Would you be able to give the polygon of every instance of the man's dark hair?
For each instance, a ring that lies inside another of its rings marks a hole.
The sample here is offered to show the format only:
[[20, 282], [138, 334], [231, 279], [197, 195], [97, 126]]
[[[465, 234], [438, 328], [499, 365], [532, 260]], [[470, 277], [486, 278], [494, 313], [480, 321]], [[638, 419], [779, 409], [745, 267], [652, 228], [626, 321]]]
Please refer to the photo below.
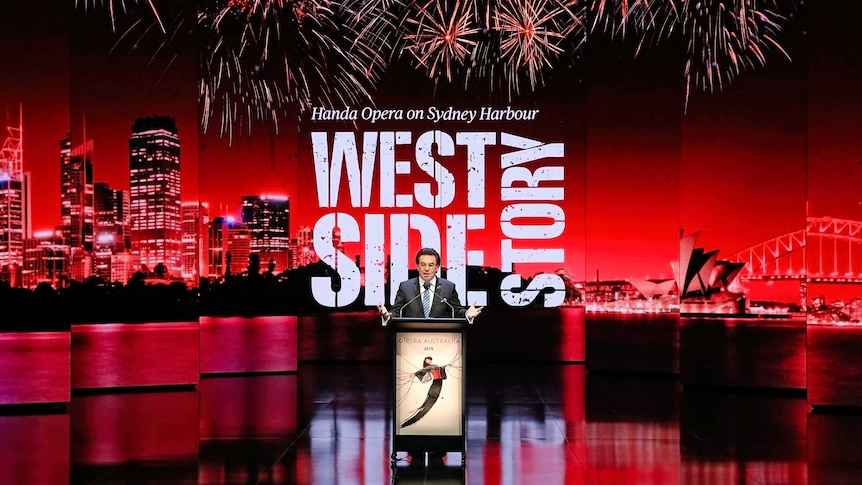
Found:
[[430, 255], [436, 257], [436, 263], [439, 267], [441, 258], [439, 253], [435, 249], [426, 247], [421, 249], [420, 249], [416, 255], [415, 259], [415, 263], [419, 265], [419, 260], [421, 256], [426, 255]]

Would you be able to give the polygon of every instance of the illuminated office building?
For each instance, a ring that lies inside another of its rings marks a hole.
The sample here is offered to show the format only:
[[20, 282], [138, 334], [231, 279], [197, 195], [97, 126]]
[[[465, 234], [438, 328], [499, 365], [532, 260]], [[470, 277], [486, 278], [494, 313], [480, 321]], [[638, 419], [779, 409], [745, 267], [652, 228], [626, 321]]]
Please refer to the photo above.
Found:
[[21, 267], [23, 263], [24, 241], [30, 234], [30, 213], [29, 175], [23, 171], [22, 124], [17, 127], [7, 127], [8, 133], [0, 151], [0, 268], [5, 268], [9, 266]]
[[61, 141], [60, 168], [61, 222], [63, 229], [63, 234], [70, 246], [74, 248], [82, 248], [88, 251], [93, 250], [94, 236], [94, 192], [92, 163], [93, 151], [93, 141], [89, 140], [77, 147], [72, 148], [71, 137], [68, 133]]
[[242, 222], [248, 226], [251, 238], [251, 251], [257, 253], [284, 250], [288, 250], [290, 243], [289, 228], [290, 202], [289, 198], [284, 196], [260, 195], [262, 196], [247, 196], [242, 199]]
[[206, 246], [206, 227], [209, 222], [208, 205], [204, 203], [194, 202], [183, 202], [182, 207], [182, 278], [195, 280], [200, 276], [207, 273], [201, 270], [203, 250]]
[[296, 238], [291, 239], [290, 250], [290, 267], [291, 269], [307, 265], [317, 260], [313, 247], [313, 232], [311, 226], [302, 226], [297, 231]]
[[140, 256], [127, 252], [116, 254], [111, 255], [110, 271], [111, 269], [110, 281], [126, 284], [130, 280], [134, 273], [140, 270], [141, 266]]
[[251, 234], [246, 224], [236, 222], [224, 217], [217, 217], [209, 224], [208, 237], [208, 276], [216, 278], [226, 275], [229, 271], [231, 275], [241, 274], [246, 271], [249, 263], [249, 256], [251, 252]]
[[94, 274], [110, 282], [112, 272], [110, 267], [112, 255], [124, 252], [127, 248], [126, 241], [128, 237], [129, 201], [128, 191], [114, 190], [106, 183], [99, 182], [94, 185], [95, 233], [93, 254]]
[[72, 247], [70, 250], [70, 261], [68, 271], [70, 278], [75, 281], [83, 281], [94, 275], [93, 270], [93, 257], [91, 252], [81, 247]]
[[241, 274], [246, 271], [249, 264], [249, 257], [251, 253], [251, 234], [247, 225], [240, 223], [228, 224], [225, 238], [226, 242], [226, 254], [230, 254], [230, 262], [229, 262], [231, 274]]
[[207, 231], [207, 271], [206, 275], [210, 278], [218, 278], [224, 274], [224, 266], [225, 256], [223, 250], [223, 241], [224, 231], [223, 227], [227, 222], [224, 217], [216, 217], [208, 224]]
[[179, 277], [182, 273], [182, 224], [180, 190], [180, 142], [174, 118], [161, 116], [136, 119], [132, 129], [132, 135], [129, 140], [130, 152], [131, 252], [140, 256], [142, 264], [152, 272], [158, 264], [164, 264], [172, 277]]
[[12, 178], [0, 169], [0, 268], [12, 264], [22, 265], [23, 261], [23, 249], [26, 232], [25, 225], [25, 219], [28, 179], [24, 177], [18, 178]]
[[64, 240], [61, 230], [40, 232], [25, 240], [24, 247], [24, 257], [22, 277], [24, 287], [33, 289], [41, 283], [50, 284], [53, 288], [57, 288], [61, 285], [62, 277], [68, 270], [67, 266], [70, 260], [70, 247]]

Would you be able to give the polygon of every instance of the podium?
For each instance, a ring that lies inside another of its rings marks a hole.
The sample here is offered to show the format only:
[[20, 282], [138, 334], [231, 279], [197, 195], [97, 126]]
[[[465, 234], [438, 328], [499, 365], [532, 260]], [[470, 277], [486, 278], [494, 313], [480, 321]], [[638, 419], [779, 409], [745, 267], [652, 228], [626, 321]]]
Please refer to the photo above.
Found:
[[466, 448], [466, 329], [468, 325], [466, 319], [440, 318], [435, 319], [409, 318], [391, 318], [388, 325], [393, 339], [392, 409], [391, 462], [395, 466], [397, 452], [417, 453], [457, 451], [461, 453], [461, 465], [465, 466]]

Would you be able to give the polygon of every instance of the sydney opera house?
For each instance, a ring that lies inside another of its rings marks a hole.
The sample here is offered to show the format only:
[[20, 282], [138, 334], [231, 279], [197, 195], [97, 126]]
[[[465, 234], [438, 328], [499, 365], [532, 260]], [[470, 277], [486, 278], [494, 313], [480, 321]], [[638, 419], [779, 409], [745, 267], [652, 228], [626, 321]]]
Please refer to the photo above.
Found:
[[745, 313], [747, 308], [745, 294], [737, 281], [744, 263], [726, 261], [718, 259], [719, 250], [708, 251], [695, 246], [699, 232], [681, 237], [680, 244], [680, 257], [678, 262], [671, 262], [675, 278], [666, 280], [631, 279], [629, 283], [649, 302], [654, 302], [655, 306], [662, 308], [670, 308], [678, 302], [680, 313], [695, 313], [731, 315]]

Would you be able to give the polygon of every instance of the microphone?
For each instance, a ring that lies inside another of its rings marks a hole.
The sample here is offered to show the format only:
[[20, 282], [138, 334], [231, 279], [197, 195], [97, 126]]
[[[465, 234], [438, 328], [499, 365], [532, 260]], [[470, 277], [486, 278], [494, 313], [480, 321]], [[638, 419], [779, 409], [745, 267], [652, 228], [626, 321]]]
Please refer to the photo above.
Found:
[[442, 300], [441, 298], [441, 303], [445, 303], [446, 305], [450, 307], [451, 313], [451, 318], [454, 319], [455, 311], [455, 309], [453, 305], [449, 303], [447, 298], [443, 298]]
[[[398, 313], [398, 317], [400, 318], [402, 317], [404, 308], [410, 304], [414, 301], [421, 297], [421, 290], [416, 296], [411, 299], [399, 308]], [[428, 284], [430, 283], [425, 283]]]
[[440, 284], [435, 287], [435, 294], [437, 297], [441, 297], [440, 302], [445, 304], [450, 307], [451, 313], [451, 318], [454, 319], [455, 317], [455, 309], [453, 305], [448, 302], [448, 298], [442, 298], [439, 292], [440, 288]]

